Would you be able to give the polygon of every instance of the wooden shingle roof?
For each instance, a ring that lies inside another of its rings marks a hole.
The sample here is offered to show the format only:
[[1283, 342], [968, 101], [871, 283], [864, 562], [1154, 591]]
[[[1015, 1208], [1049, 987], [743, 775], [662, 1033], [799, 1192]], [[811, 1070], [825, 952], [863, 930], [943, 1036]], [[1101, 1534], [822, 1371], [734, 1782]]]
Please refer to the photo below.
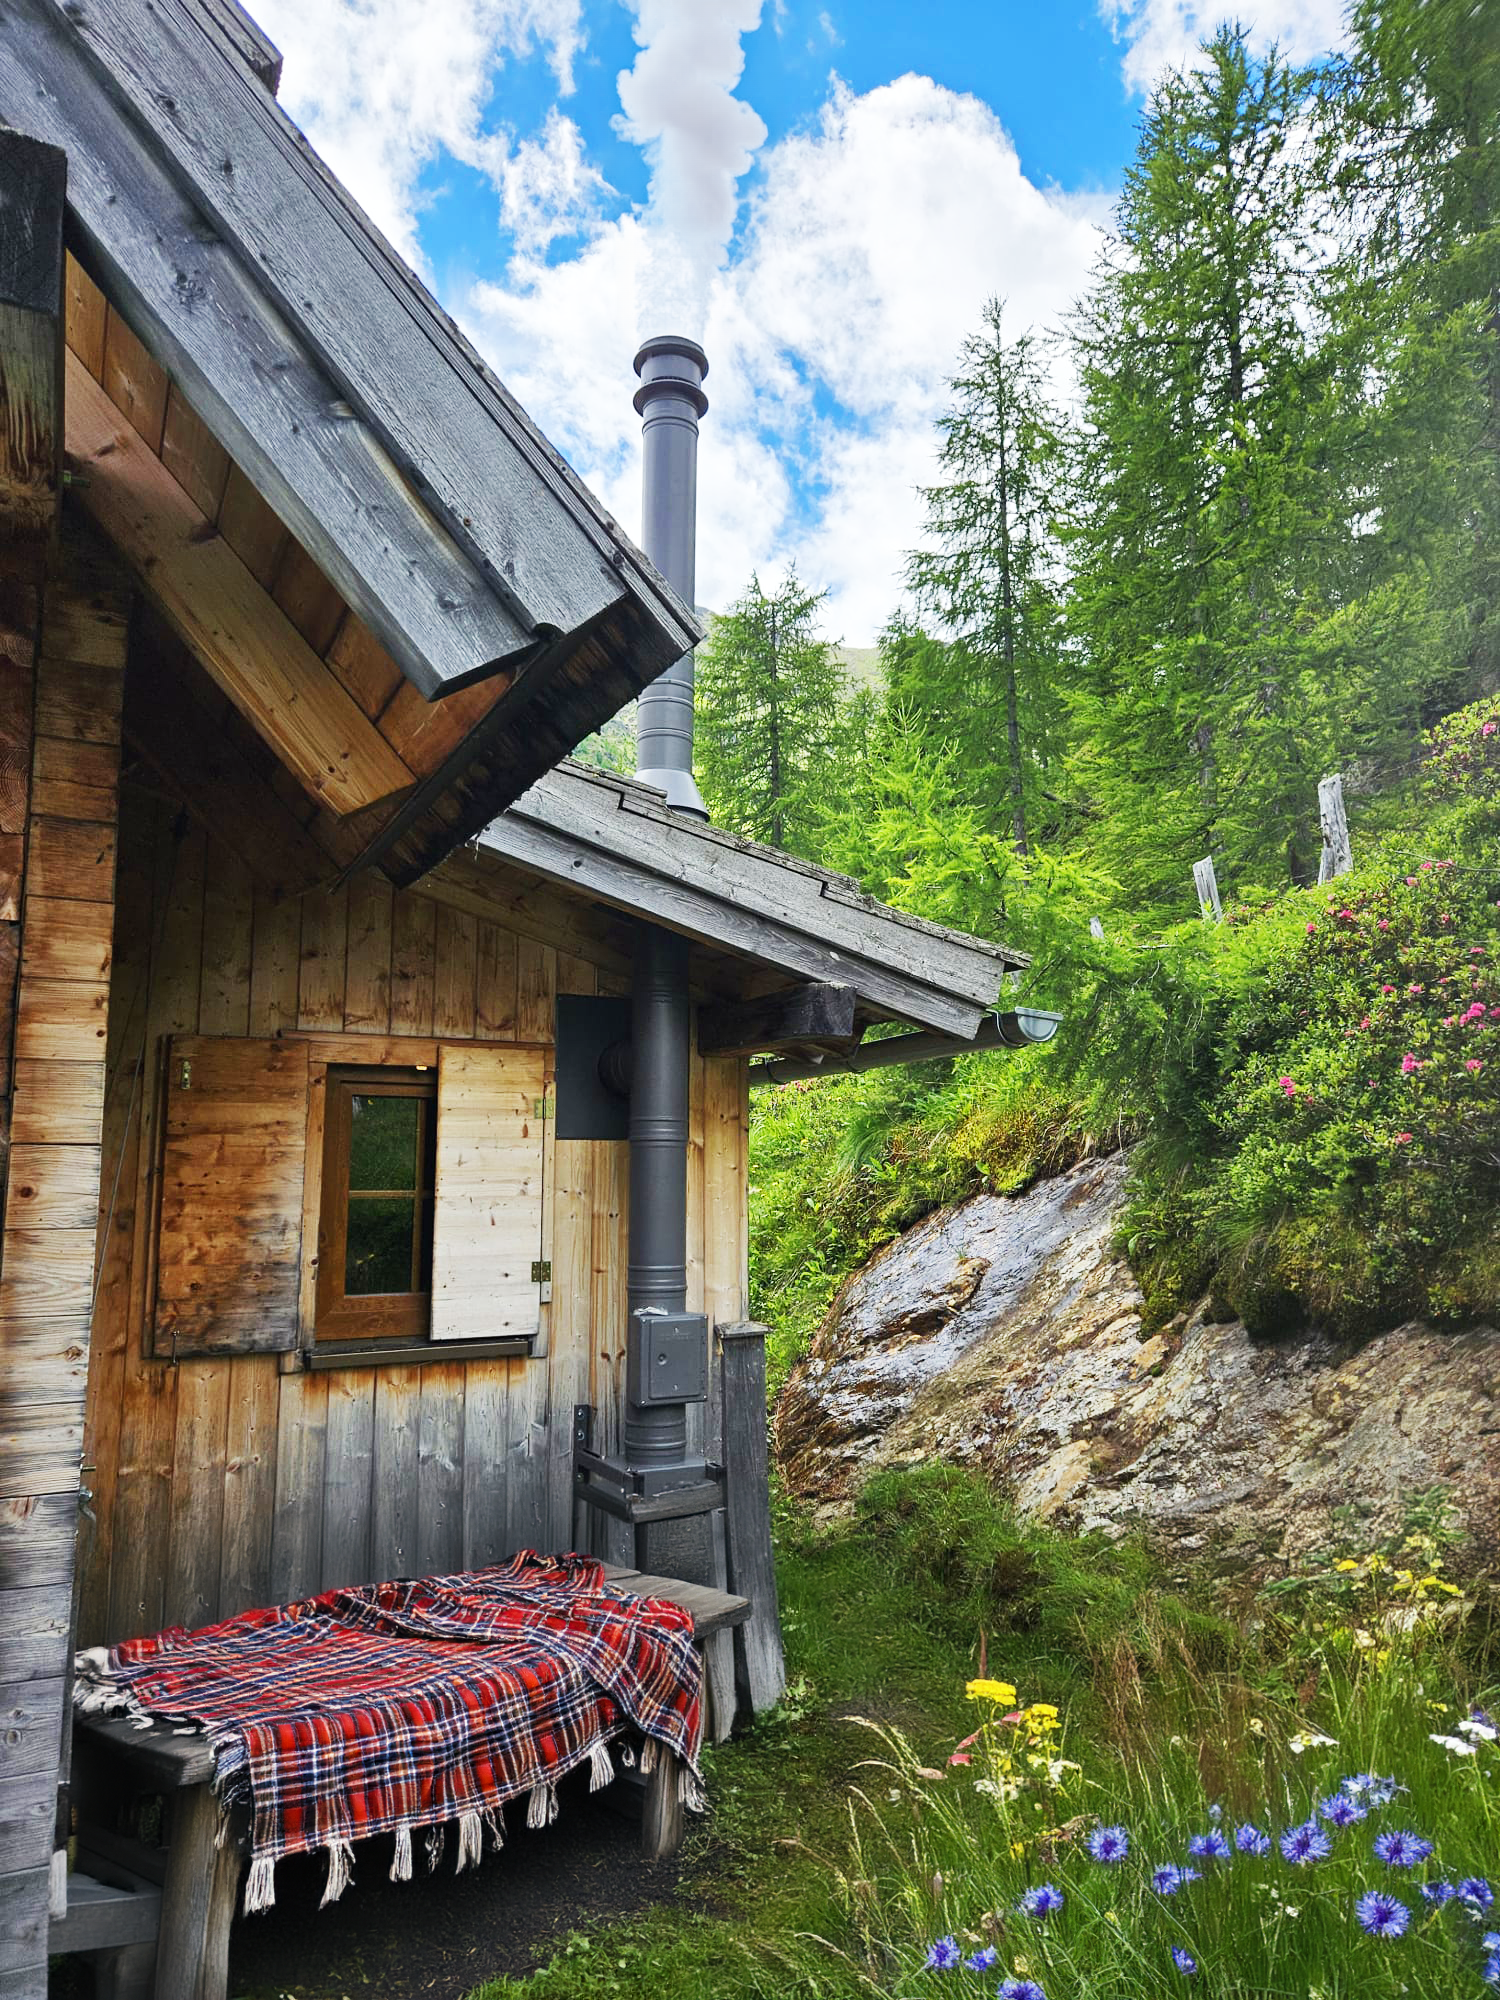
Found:
[[288, 119], [272, 95], [280, 58], [233, 0], [8, 0], [0, 20], [0, 120], [67, 152], [69, 247], [148, 356], [420, 698], [434, 703], [492, 683], [498, 699], [459, 810], [444, 809], [443, 792], [462, 774], [460, 758], [417, 778], [396, 834], [402, 880], [422, 871], [459, 834], [499, 808], [701, 637], [697, 620], [595, 500]]
[[1030, 963], [1025, 953], [948, 929], [871, 899], [849, 878], [667, 809], [659, 790], [568, 760], [544, 777], [479, 836], [478, 849], [624, 913], [656, 921], [695, 940], [803, 980], [852, 987], [866, 1018], [897, 1021], [964, 1039], [974, 1036], [998, 1001], [1004, 974]]

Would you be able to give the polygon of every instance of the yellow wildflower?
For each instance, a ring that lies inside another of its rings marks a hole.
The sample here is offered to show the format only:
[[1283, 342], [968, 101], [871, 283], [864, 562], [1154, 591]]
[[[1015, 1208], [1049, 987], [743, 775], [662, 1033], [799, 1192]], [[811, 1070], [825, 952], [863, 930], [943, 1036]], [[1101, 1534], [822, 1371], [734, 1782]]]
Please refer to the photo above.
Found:
[[1335, 1566], [1338, 1572], [1347, 1573], [1357, 1570], [1360, 1566], [1355, 1560], [1345, 1558], [1338, 1561]]
[[1017, 1700], [1016, 1689], [1010, 1684], [992, 1679], [974, 1679], [966, 1684], [966, 1697], [972, 1700], [986, 1700], [1005, 1705], [1012, 1705]]

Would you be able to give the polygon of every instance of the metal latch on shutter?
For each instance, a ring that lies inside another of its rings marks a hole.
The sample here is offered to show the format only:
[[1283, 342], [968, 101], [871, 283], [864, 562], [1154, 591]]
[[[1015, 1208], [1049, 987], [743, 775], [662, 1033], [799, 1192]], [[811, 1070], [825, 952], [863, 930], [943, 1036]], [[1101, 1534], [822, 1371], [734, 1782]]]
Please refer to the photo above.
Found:
[[549, 1260], [537, 1260], [531, 1264], [531, 1281], [540, 1287], [541, 1303], [551, 1303], [552, 1264]]
[[180, 1059], [178, 1077], [178, 1087], [182, 1090], [189, 1090], [192, 1086], [192, 1057], [184, 1056]]
[[554, 1097], [550, 1091], [543, 1095], [533, 1100], [533, 1115], [540, 1119], [544, 1120], [553, 1115]]

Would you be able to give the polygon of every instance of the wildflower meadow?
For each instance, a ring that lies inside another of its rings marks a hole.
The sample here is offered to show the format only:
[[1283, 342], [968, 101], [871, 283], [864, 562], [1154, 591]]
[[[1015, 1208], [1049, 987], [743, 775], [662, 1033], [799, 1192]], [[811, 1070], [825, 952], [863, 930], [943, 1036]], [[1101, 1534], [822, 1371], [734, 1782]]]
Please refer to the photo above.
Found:
[[842, 1890], [868, 1965], [884, 1962], [892, 1976], [869, 1989], [894, 1995], [998, 1996], [1000, 2000], [1140, 2000], [1180, 1993], [1329, 2000], [1401, 1994], [1443, 2000], [1500, 1989], [1500, 1812], [1500, 1733], [1489, 1711], [1433, 1698], [1414, 1653], [1398, 1646], [1360, 1665], [1344, 1689], [1329, 1692], [1327, 1726], [1285, 1731], [1269, 1717], [1246, 1716], [1240, 1753], [1219, 1797], [1204, 1791], [1204, 1763], [1230, 1770], [1187, 1734], [1173, 1734], [1125, 1759], [1071, 1743], [1065, 1717], [1043, 1700], [1023, 1704], [1010, 1684], [980, 1677], [966, 1690], [984, 1718], [940, 1768], [923, 1763], [901, 1732], [879, 1726], [878, 1783], [865, 1786]]

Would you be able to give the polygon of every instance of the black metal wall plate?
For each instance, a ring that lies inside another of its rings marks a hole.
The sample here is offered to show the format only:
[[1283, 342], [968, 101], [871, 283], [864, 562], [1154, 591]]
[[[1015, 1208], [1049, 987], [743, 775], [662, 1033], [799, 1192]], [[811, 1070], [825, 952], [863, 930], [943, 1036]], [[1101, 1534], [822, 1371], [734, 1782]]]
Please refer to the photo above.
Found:
[[556, 1139], [622, 1140], [628, 1136], [629, 1101], [608, 1090], [599, 1077], [599, 1059], [607, 1047], [630, 1036], [632, 1004], [627, 997], [558, 995], [556, 1002]]

